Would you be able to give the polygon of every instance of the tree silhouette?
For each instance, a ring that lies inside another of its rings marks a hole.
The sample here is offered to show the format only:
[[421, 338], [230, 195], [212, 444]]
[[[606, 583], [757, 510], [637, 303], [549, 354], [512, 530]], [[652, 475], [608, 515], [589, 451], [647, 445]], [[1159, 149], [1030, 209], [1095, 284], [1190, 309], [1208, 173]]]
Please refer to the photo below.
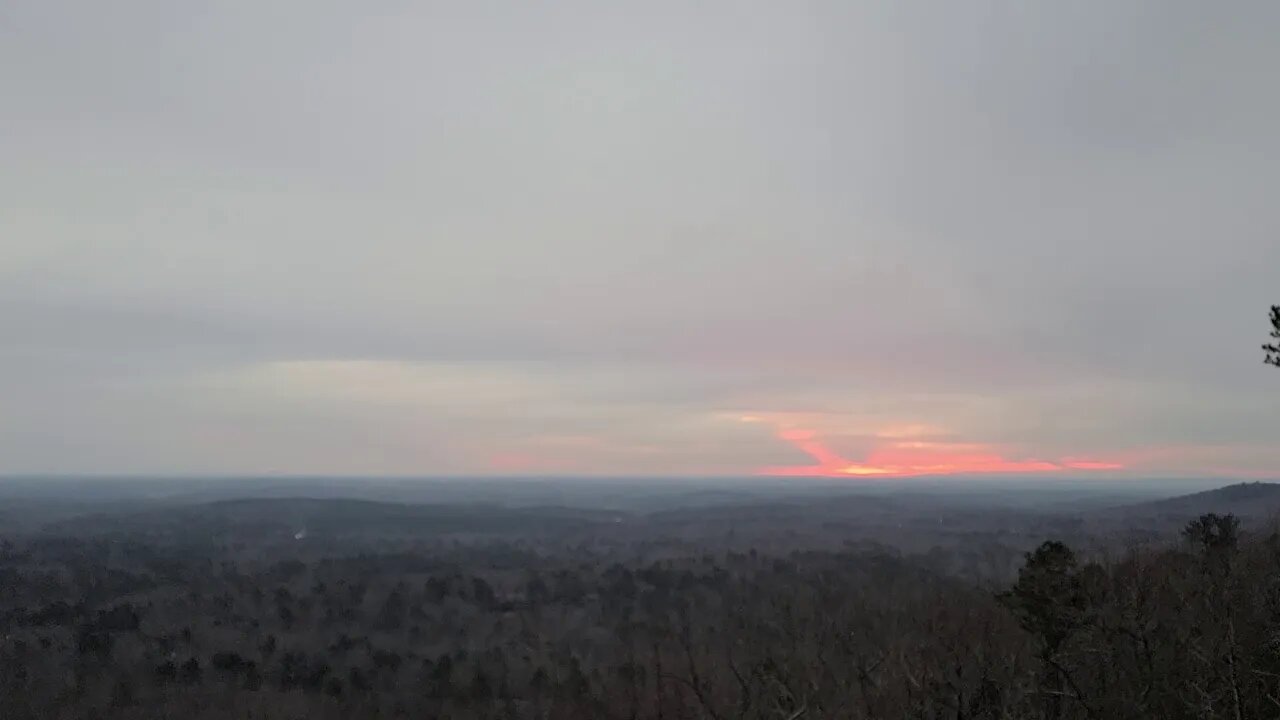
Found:
[[1278, 342], [1269, 344], [1264, 344], [1262, 347], [1267, 354], [1263, 362], [1280, 367], [1280, 305], [1271, 306], [1270, 319], [1273, 328], [1269, 336]]
[[[1070, 696], [1087, 708], [1084, 699], [1062, 663], [1062, 653], [1069, 638], [1085, 625], [1088, 600], [1075, 554], [1065, 544], [1055, 541], [1046, 541], [1034, 551], [1025, 555], [1026, 560], [1015, 584], [1010, 590], [998, 595], [998, 599], [1015, 614], [1023, 628], [1037, 638], [1040, 646], [1039, 655], [1043, 668], [1039, 681], [1045, 703], [1043, 717], [1053, 719], [1062, 718], [1064, 711], [1063, 698]], [[1070, 685], [1073, 693], [1067, 693]]]
[[1230, 552], [1236, 550], [1239, 533], [1239, 520], [1231, 514], [1221, 516], [1214, 513], [1207, 513], [1189, 523], [1182, 532], [1183, 537], [1192, 544], [1202, 549], [1205, 553]]
[[1065, 544], [1055, 541], [1047, 541], [1034, 551], [1026, 554], [1026, 561], [1019, 573], [1018, 580], [1010, 590], [999, 595], [999, 599], [1015, 613], [1023, 627], [1041, 641], [1046, 657], [1056, 654], [1070, 635], [1080, 626], [1087, 602], [1082, 585], [1075, 554]]

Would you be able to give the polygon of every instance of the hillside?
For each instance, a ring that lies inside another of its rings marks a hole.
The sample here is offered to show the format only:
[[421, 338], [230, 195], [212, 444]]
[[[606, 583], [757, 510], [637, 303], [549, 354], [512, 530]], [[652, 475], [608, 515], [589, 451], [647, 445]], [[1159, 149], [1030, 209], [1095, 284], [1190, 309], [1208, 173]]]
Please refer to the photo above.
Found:
[[1280, 483], [1249, 482], [1231, 485], [1211, 490], [1115, 508], [1112, 512], [1126, 518], [1184, 521], [1205, 513], [1234, 514], [1243, 519], [1257, 521], [1267, 519], [1280, 514]]

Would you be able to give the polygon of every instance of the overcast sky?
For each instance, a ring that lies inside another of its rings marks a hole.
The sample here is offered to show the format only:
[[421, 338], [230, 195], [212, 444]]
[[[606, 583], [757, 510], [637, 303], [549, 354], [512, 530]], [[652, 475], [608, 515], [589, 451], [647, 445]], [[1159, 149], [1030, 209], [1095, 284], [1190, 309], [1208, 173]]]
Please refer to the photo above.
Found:
[[9, 0], [0, 5], [0, 473], [182, 473], [747, 475], [753, 473], [883, 475], [971, 472], [1280, 476], [1280, 372], [1261, 364], [1268, 305], [1280, 302], [1280, 4], [1270, 0], [1063, 2], [344, 2], [313, 0], [202, 3]]

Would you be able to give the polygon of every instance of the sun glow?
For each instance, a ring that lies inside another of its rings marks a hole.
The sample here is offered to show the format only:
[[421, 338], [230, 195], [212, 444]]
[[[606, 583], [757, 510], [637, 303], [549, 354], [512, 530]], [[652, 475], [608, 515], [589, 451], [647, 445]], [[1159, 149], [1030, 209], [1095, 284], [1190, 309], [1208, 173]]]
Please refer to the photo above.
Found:
[[[777, 427], [776, 436], [812, 457], [817, 462], [806, 465], [765, 467], [758, 474], [776, 476], [847, 477], [905, 477], [933, 475], [1015, 473], [1116, 470], [1125, 467], [1120, 463], [1089, 459], [1073, 458], [1054, 461], [1030, 458], [1011, 459], [987, 444], [933, 441], [927, 439], [931, 431], [926, 425], [907, 425], [887, 429], [874, 434], [877, 444], [860, 462], [846, 458], [823, 442], [813, 430], [791, 427]], [[745, 416], [743, 422], [764, 422], [764, 418]]]

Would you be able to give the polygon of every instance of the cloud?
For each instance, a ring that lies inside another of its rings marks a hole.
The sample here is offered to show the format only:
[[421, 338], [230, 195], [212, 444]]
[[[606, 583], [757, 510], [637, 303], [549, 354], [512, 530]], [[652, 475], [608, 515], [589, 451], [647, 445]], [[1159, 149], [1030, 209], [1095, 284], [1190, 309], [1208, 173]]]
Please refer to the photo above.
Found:
[[[772, 466], [759, 469], [758, 474], [775, 476], [896, 477], [1015, 473], [1023, 474], [1072, 471], [1123, 470], [1125, 465], [1117, 462], [1074, 458], [1051, 461], [1027, 458], [1011, 459], [985, 443], [938, 442], [918, 439], [937, 430], [926, 425], [908, 424], [887, 427], [875, 433], [873, 446], [860, 461], [850, 460], [831, 448], [812, 430], [794, 427], [783, 420], [777, 422], [776, 436], [816, 460], [816, 465]], [[759, 416], [751, 415], [743, 417], [743, 422], [764, 422]]]
[[1258, 351], [1280, 261], [1280, 217], [1270, 193], [1280, 179], [1280, 100], [1265, 88], [1280, 55], [1271, 35], [1280, 6], [1258, 2], [1205, 16], [1204, 4], [1182, 0], [973, 8], [831, 2], [742, 6], [572, 2], [565, 6], [351, 5], [284, 0], [269, 9], [220, 3], [193, 18], [168, 7], [65, 7], [37, 0], [7, 2], [0, 78], [10, 97], [0, 129], [0, 471], [488, 473], [499, 467], [610, 474], [739, 474], [789, 463], [797, 448], [737, 415], [784, 418], [835, 453], [819, 463], [914, 472], [936, 467], [1005, 468], [1051, 463], [1067, 470], [1167, 474], [1280, 472], [1271, 431], [1280, 419]]

